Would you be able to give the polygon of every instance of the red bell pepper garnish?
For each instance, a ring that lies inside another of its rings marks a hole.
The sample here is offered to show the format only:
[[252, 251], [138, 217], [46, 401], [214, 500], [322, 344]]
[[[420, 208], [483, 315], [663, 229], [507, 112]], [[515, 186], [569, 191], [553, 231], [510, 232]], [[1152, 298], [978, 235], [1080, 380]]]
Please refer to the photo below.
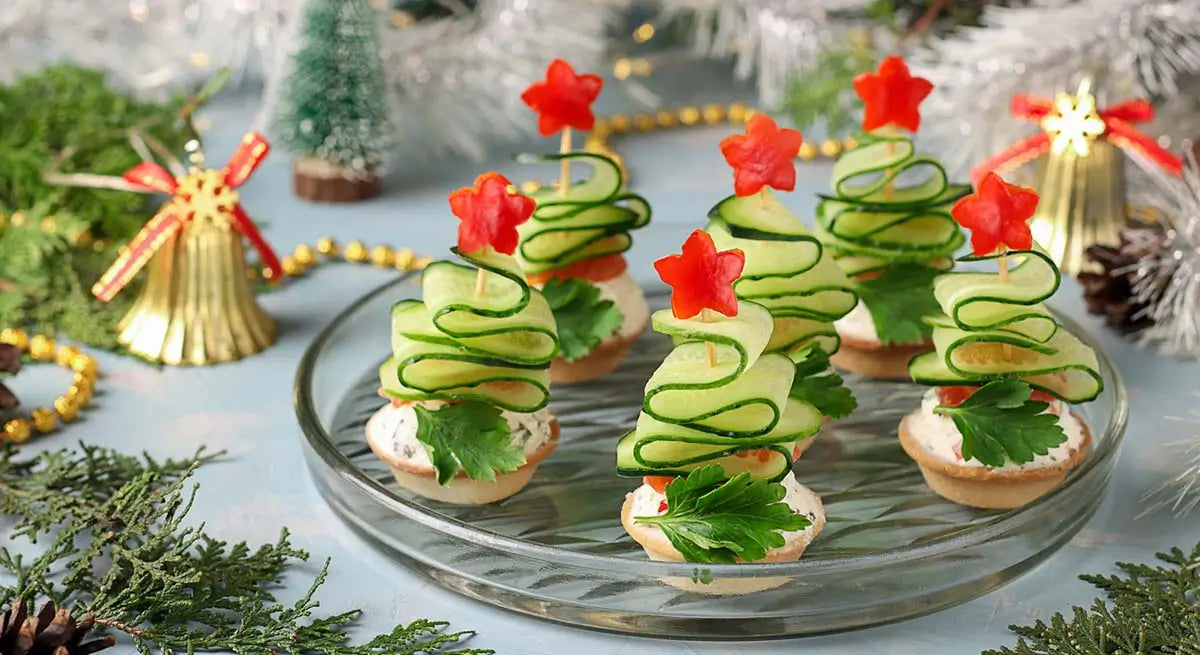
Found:
[[720, 142], [720, 149], [727, 162], [734, 170], [734, 184], [735, 194], [740, 197], [751, 196], [767, 186], [781, 190], [792, 191], [795, 186], [796, 175], [794, 161], [802, 144], [802, 134], [797, 130], [786, 128], [780, 130], [774, 120], [766, 114], [757, 113], [748, 121], [746, 134], [729, 136]]
[[707, 308], [730, 317], [738, 315], [738, 301], [733, 289], [733, 283], [740, 275], [744, 267], [745, 255], [740, 249], [717, 252], [712, 237], [698, 228], [684, 242], [681, 255], [669, 255], [656, 261], [654, 266], [661, 279], [672, 288], [671, 305], [673, 315], [680, 319], [692, 318]]
[[[938, 402], [940, 406], [956, 407], [973, 395], [980, 387], [975, 386], [957, 385], [955, 386], [945, 386], [937, 387]], [[1031, 392], [1030, 400], [1035, 401], [1050, 403], [1056, 400], [1053, 396], [1045, 392], [1036, 389]]]
[[643, 482], [648, 485], [658, 493], [664, 494], [667, 485], [677, 478], [674, 476], [643, 476]]
[[471, 253], [490, 246], [499, 252], [510, 255], [515, 252], [519, 239], [516, 227], [529, 219], [535, 208], [535, 200], [509, 190], [511, 182], [499, 173], [490, 172], [479, 176], [472, 187], [464, 187], [450, 194], [449, 201], [452, 213], [462, 221], [459, 226], [457, 246], [460, 253]]
[[952, 217], [961, 225], [971, 231], [971, 243], [974, 254], [980, 256], [994, 253], [1002, 246], [1017, 250], [1029, 250], [1032, 246], [1032, 236], [1028, 222], [1035, 213], [1039, 197], [1037, 193], [1030, 189], [1007, 183], [997, 175], [989, 172], [984, 176], [975, 192], [957, 201], [951, 210]]
[[884, 59], [876, 72], [862, 73], [855, 78], [853, 84], [855, 91], [865, 106], [862, 128], [868, 132], [887, 125], [895, 125], [914, 133], [918, 130], [920, 122], [919, 105], [933, 89], [933, 84], [925, 78], [911, 76], [904, 58], [892, 55]]
[[522, 93], [521, 98], [529, 107], [539, 115], [538, 130], [544, 136], [549, 136], [567, 127], [586, 131], [592, 129], [595, 118], [590, 105], [598, 97], [603, 85], [602, 77], [592, 74], [577, 75], [569, 63], [561, 59], [555, 59], [548, 66], [545, 80], [535, 82]]

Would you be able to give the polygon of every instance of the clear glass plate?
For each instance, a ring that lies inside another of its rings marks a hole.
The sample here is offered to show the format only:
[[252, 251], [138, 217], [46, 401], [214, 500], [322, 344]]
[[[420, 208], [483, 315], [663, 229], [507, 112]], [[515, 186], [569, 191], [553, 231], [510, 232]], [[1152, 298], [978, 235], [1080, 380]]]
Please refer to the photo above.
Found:
[[[696, 566], [650, 561], [620, 526], [619, 511], [624, 495], [641, 482], [615, 475], [615, 442], [636, 421], [645, 381], [671, 348], [668, 339], [651, 331], [634, 345], [625, 364], [614, 374], [586, 384], [555, 386], [551, 406], [562, 426], [561, 443], [522, 492], [500, 503], [479, 507], [454, 507], [416, 497], [395, 485], [386, 466], [367, 449], [362, 430], [367, 419], [381, 404], [375, 375], [389, 344], [389, 308], [395, 300], [420, 294], [416, 276], [406, 276], [370, 292], [337, 316], [308, 349], [298, 370], [294, 400], [312, 476], [327, 502], [351, 527], [391, 555], [448, 588], [491, 604], [564, 623], [636, 634], [696, 638], [757, 638], [831, 632], [904, 619], [961, 603], [1011, 580], [1054, 552], [1086, 523], [1104, 494], [1125, 429], [1127, 408], [1124, 386], [1108, 358], [1098, 352], [1106, 390], [1096, 401], [1076, 408], [1094, 432], [1093, 451], [1059, 488], [1023, 509], [1008, 511], [975, 510], [944, 501], [926, 487], [916, 465], [905, 455], [895, 435], [900, 418], [918, 405], [921, 386], [849, 378], [860, 407], [851, 417], [828, 424], [794, 468], [797, 479], [823, 497], [828, 524], [800, 561], [791, 563]], [[683, 590], [666, 582], [695, 579], [773, 578], [778, 588], [744, 595], [714, 596]], [[649, 294], [652, 306], [666, 306], [662, 290]], [[1067, 329], [1084, 334], [1070, 319], [1057, 316]]]

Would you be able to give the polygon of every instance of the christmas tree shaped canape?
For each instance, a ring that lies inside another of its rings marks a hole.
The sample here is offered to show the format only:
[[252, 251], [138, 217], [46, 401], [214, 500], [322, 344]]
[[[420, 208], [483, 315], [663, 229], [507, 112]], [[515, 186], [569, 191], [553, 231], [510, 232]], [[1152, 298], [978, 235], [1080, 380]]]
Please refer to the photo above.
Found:
[[[651, 210], [645, 199], [626, 190], [620, 165], [606, 155], [572, 150], [571, 129], [591, 130], [595, 120], [590, 106], [602, 89], [601, 77], [589, 74], [577, 75], [567, 62], [557, 59], [550, 64], [544, 80], [533, 83], [521, 97], [538, 115], [538, 130], [544, 137], [562, 131], [560, 153], [540, 156], [522, 155], [521, 162], [558, 162], [561, 174], [557, 186], [547, 186], [531, 194], [538, 205], [531, 220], [519, 227], [521, 242], [517, 255], [529, 282], [542, 289], [554, 312], [562, 345], [560, 357], [551, 364], [551, 376], [555, 382], [576, 382], [599, 377], [612, 371], [620, 364], [632, 343], [648, 328], [650, 311], [640, 287], [627, 273], [623, 253], [632, 246], [631, 231], [647, 224]], [[586, 164], [591, 175], [581, 182], [571, 183], [571, 164]]]
[[512, 254], [517, 245], [516, 226], [529, 218], [534, 202], [511, 191], [509, 181], [495, 172], [479, 176], [473, 188], [465, 188], [450, 194], [450, 208], [460, 220], [456, 253], [474, 267], [443, 260], [427, 266], [422, 277], [423, 300], [398, 301], [392, 308], [392, 355], [380, 368], [381, 395], [391, 400], [370, 419], [365, 429], [371, 449], [390, 466], [400, 485], [419, 495], [453, 504], [483, 504], [512, 496], [527, 484], [540, 462], [557, 446], [559, 423], [548, 410], [549, 364], [559, 349], [554, 320], [545, 298], [528, 286]]
[[1103, 390], [1095, 353], [1076, 337], [1060, 327], [1042, 303], [1059, 287], [1060, 272], [1049, 256], [1034, 244], [1027, 221], [1034, 215], [1039, 196], [1031, 190], [1008, 184], [992, 173], [981, 180], [978, 192], [957, 202], [952, 210], [954, 218], [971, 231], [972, 255], [959, 260], [998, 264], [998, 271], [949, 273], [936, 277], [933, 290], [942, 313], [927, 318], [936, 350], [916, 356], [908, 367], [914, 381], [936, 387], [925, 394], [920, 408], [904, 418], [898, 431], [903, 449], [917, 462], [930, 488], [955, 503], [984, 508], [1011, 508], [1025, 505], [1056, 487], [1087, 454], [1091, 439], [1088, 427], [1066, 404], [1091, 401]]
[[[821, 244], [772, 192], [771, 188], [788, 191], [795, 188], [795, 158], [803, 140], [799, 131], [779, 128], [767, 114], [757, 114], [748, 122], [746, 135], [734, 135], [721, 142], [722, 152], [734, 171], [735, 194], [724, 199], [709, 212], [710, 221], [706, 229], [719, 249], [738, 249], [745, 253], [745, 268], [733, 287], [738, 297], [764, 306], [773, 317], [773, 330], [765, 351], [783, 353], [797, 363], [791, 398], [811, 404], [824, 416], [839, 417], [849, 414], [857, 405], [838, 374], [830, 371], [829, 356], [837, 351], [841, 342], [832, 323], [852, 310], [858, 300], [845, 273], [825, 254]], [[814, 441], [807, 438], [796, 449], [801, 451]]]
[[[621, 511], [622, 525], [652, 560], [706, 562], [795, 561], [821, 529], [825, 521], [819, 496], [797, 483], [791, 470], [795, 447], [821, 429], [821, 415], [808, 404], [789, 398], [795, 366], [785, 354], [764, 352], [771, 337], [772, 317], [766, 307], [737, 298], [732, 287], [744, 264], [744, 254], [736, 250], [717, 252], [710, 235], [696, 230], [683, 246], [682, 253], [658, 260], [655, 266], [663, 280], [672, 287], [671, 308], [653, 314], [654, 329], [673, 338], [677, 345], [647, 382], [643, 407], [634, 430], [618, 443], [617, 466], [621, 476], [644, 476], [642, 485], [627, 496]], [[707, 593], [744, 593], [780, 584], [777, 580], [747, 579], [718, 581], [695, 589]]]
[[865, 105], [862, 143], [839, 157], [832, 171], [832, 195], [823, 195], [818, 207], [815, 233], [836, 258], [839, 265], [856, 280], [855, 289], [861, 300], [851, 313], [835, 323], [843, 345], [832, 361], [840, 368], [872, 378], [905, 379], [907, 363], [913, 355], [929, 350], [930, 329], [921, 319], [936, 308], [931, 286], [934, 275], [953, 266], [952, 256], [965, 240], [949, 212], [950, 204], [970, 191], [969, 186], [951, 184], [943, 167], [931, 157], [916, 154], [909, 132], [915, 133], [920, 124], [919, 103], [933, 90], [930, 81], [910, 75], [904, 60], [895, 56], [884, 59], [877, 72], [861, 74], [853, 85]]

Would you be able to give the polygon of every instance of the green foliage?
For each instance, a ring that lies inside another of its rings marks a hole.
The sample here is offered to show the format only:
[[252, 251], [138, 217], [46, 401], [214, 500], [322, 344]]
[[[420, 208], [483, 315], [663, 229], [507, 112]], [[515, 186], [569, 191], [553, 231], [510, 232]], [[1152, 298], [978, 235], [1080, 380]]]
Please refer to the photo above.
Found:
[[874, 65], [874, 57], [869, 46], [861, 40], [851, 39], [842, 44], [831, 46], [819, 53], [816, 69], [796, 78], [789, 86], [781, 110], [789, 114], [800, 129], [806, 130], [818, 122], [823, 122], [826, 134], [835, 135], [851, 132], [857, 120], [856, 97], [852, 85], [853, 80], [858, 74], [871, 70]]
[[1020, 637], [1016, 646], [984, 651], [983, 655], [1098, 655], [1102, 654], [1159, 655], [1193, 655], [1200, 652], [1200, 543], [1189, 554], [1178, 548], [1156, 555], [1163, 565], [1155, 566], [1117, 562], [1122, 576], [1083, 575], [1079, 577], [1100, 589], [1105, 594], [1105, 599], [1096, 599], [1089, 608], [1074, 607], [1069, 617], [1057, 612], [1048, 623], [1039, 620], [1031, 626], [1010, 626]]
[[957, 406], [937, 406], [934, 413], [949, 416], [962, 436], [962, 455], [965, 460], [975, 459], [988, 466], [1001, 466], [1007, 461], [1026, 463], [1031, 461], [1038, 455], [1046, 455], [1050, 449], [1063, 443], [1067, 437], [1058, 423], [1058, 416], [1046, 411], [1048, 403], [1030, 400], [1032, 389], [1028, 384], [1015, 379], [1000, 379], [987, 383]]
[[585, 280], [574, 278], [553, 278], [543, 286], [542, 291], [555, 317], [560, 345], [560, 354], [566, 361], [572, 361], [586, 356], [607, 337], [615, 333], [623, 323], [623, 316], [611, 300], [600, 300], [600, 290]]
[[[181, 149], [186, 136], [176, 119], [180, 101], [160, 105], [134, 102], [108, 88], [101, 73], [68, 66], [54, 66], [0, 88], [0, 213], [6, 216], [0, 227], [0, 326], [23, 326], [41, 331], [62, 333], [71, 339], [103, 348], [115, 348], [115, 322], [124, 312], [137, 289], [130, 289], [108, 306], [93, 299], [89, 288], [116, 255], [120, 246], [152, 215], [156, 203], [144, 195], [119, 191], [51, 186], [42, 180], [43, 169], [60, 159], [59, 171], [118, 175], [141, 161], [128, 142], [128, 129], [135, 129], [164, 143], [168, 148]], [[10, 215], [21, 209], [24, 219], [17, 225]], [[97, 250], [89, 239], [93, 238], [109, 245]]]
[[523, 448], [511, 442], [511, 428], [496, 407], [477, 401], [465, 401], [459, 403], [445, 405], [433, 411], [416, 405], [417, 427], [416, 437], [426, 448], [437, 474], [438, 484], [449, 486], [461, 469], [471, 480], [494, 481], [497, 473], [510, 473], [526, 463]]
[[922, 320], [926, 316], [940, 313], [940, 306], [933, 294], [932, 283], [939, 272], [929, 267], [918, 264], [892, 264], [881, 274], [871, 279], [855, 282], [854, 289], [872, 315], [878, 336], [883, 343], [911, 343], [920, 342], [929, 338], [933, 330]]
[[658, 526], [686, 561], [705, 563], [732, 563], [738, 558], [747, 561], [761, 560], [769, 549], [785, 545], [784, 531], [803, 530], [812, 524], [805, 515], [795, 513], [783, 500], [787, 492], [780, 483], [751, 478], [750, 473], [741, 473], [726, 482], [724, 469], [718, 465], [710, 465], [692, 471], [687, 477], [679, 477], [667, 485], [665, 492], [668, 510], [660, 516], [636, 517], [636, 523]]
[[829, 355], [817, 346], [811, 346], [791, 357], [797, 364], [789, 397], [806, 402], [816, 408], [822, 415], [832, 418], [840, 418], [848, 415], [856, 409], [857, 402], [849, 388], [844, 385], [843, 378], [830, 367]]
[[316, 157], [336, 165], [369, 174], [378, 173], [391, 138], [385, 79], [381, 58], [376, 13], [369, 0], [308, 0], [302, 28], [302, 46], [293, 59], [291, 71], [283, 82], [279, 110], [273, 120], [273, 131], [281, 147], [299, 155]]
[[[322, 653], [332, 655], [366, 655], [440, 653], [471, 633], [445, 633], [446, 623], [419, 620], [360, 644], [351, 644], [346, 632], [360, 616], [357, 610], [329, 616], [313, 616], [318, 604], [313, 597], [326, 578], [327, 561], [300, 599], [292, 604], [279, 603], [272, 594], [296, 563], [307, 560], [307, 554], [291, 546], [285, 529], [276, 543], [257, 547], [216, 540], [185, 521], [196, 491], [185, 487], [195, 468], [210, 459], [201, 452], [189, 459], [164, 461], [126, 456], [111, 450], [83, 445], [79, 449], [52, 451], [22, 461], [11, 446], [0, 455], [0, 512], [16, 520], [9, 538], [42, 546], [36, 554], [23, 556], [7, 548], [0, 549], [0, 570], [12, 575], [11, 585], [0, 585], [0, 603], [10, 603], [17, 598], [48, 599], [82, 613], [94, 613], [98, 626], [127, 634], [140, 653], [162, 652], [227, 651], [242, 653]], [[453, 651], [462, 655], [490, 651]]]

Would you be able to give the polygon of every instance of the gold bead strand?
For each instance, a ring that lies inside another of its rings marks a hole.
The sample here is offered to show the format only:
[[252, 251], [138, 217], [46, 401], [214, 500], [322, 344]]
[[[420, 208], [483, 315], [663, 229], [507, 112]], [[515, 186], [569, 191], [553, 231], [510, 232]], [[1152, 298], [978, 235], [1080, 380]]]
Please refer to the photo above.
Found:
[[53, 432], [62, 424], [70, 423], [77, 419], [79, 413], [89, 405], [93, 397], [95, 383], [99, 375], [99, 363], [89, 354], [72, 345], [56, 345], [53, 336], [39, 334], [31, 337], [23, 330], [18, 328], [4, 328], [0, 333], [0, 343], [13, 345], [38, 362], [52, 362], [73, 372], [72, 384], [65, 393], [54, 400], [51, 407], [39, 407], [32, 410], [28, 416], [18, 416], [3, 423], [0, 440], [19, 444], [27, 441], [35, 434], [47, 434]]
[[[297, 245], [290, 254], [281, 258], [280, 263], [284, 278], [294, 278], [305, 274], [313, 268], [327, 262], [336, 261], [369, 264], [378, 268], [393, 269], [403, 272], [421, 270], [431, 262], [433, 258], [418, 256], [412, 249], [396, 248], [383, 244], [369, 247], [362, 241], [352, 241], [343, 246], [330, 236], [318, 238], [315, 245], [303, 244]], [[269, 271], [265, 268], [261, 270], [250, 269], [248, 272], [252, 277], [271, 278]]]

